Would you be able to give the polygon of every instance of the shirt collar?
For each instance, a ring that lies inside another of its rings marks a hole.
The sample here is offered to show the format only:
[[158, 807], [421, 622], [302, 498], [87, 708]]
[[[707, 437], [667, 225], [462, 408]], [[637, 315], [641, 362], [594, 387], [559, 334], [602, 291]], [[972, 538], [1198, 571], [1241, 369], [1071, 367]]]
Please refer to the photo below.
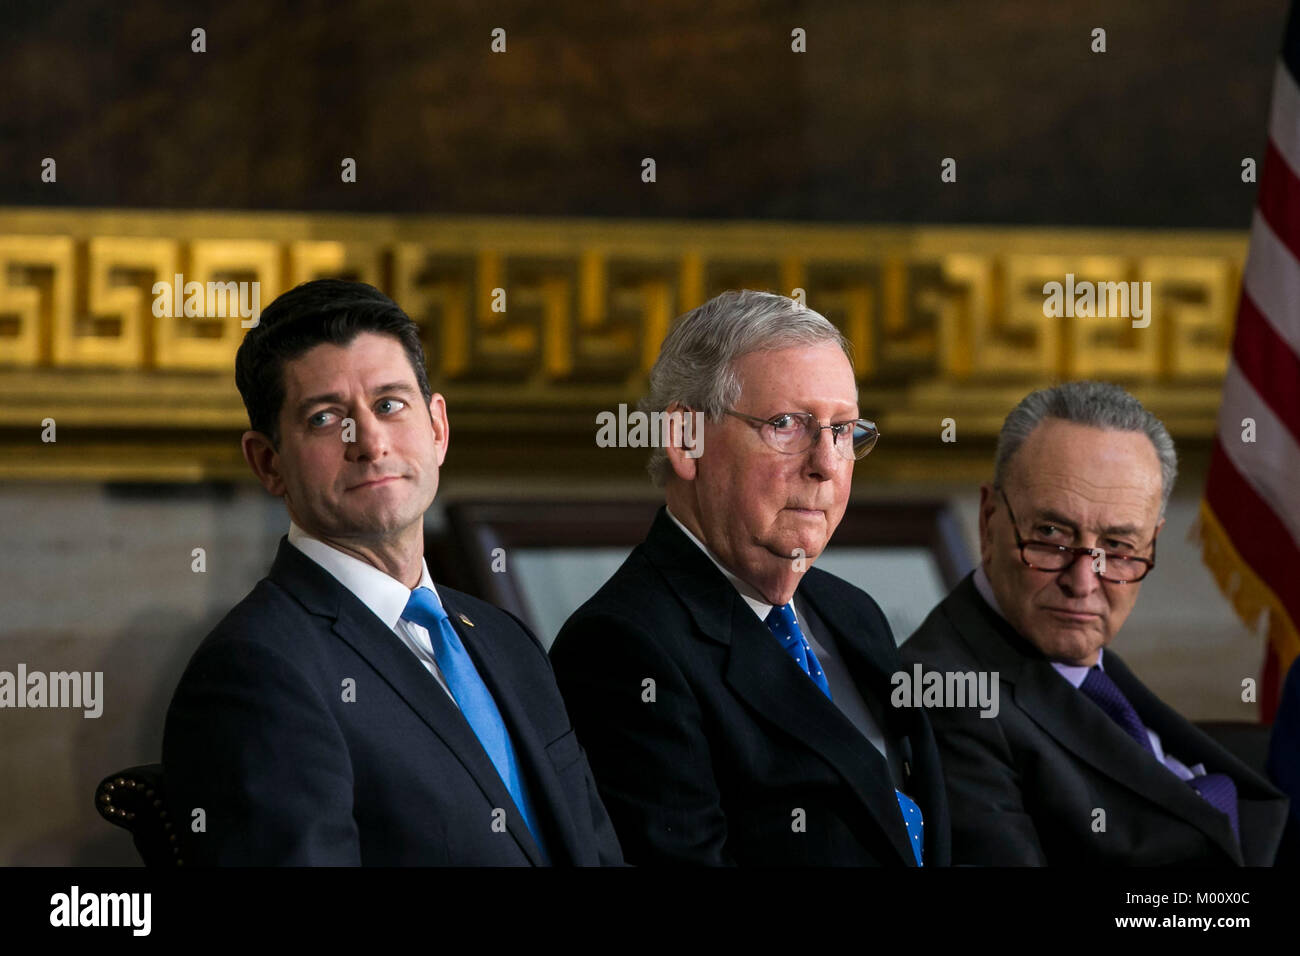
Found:
[[996, 613], [1005, 620], [1005, 616], [997, 602], [989, 580], [982, 564], [978, 564], [973, 575], [973, 582], [976, 589], [987, 605]]
[[[291, 520], [288, 535], [289, 542], [338, 580], [391, 629], [395, 628], [411, 597], [412, 590], [385, 572], [310, 535], [299, 527]], [[441, 602], [426, 563], [422, 557], [420, 587], [428, 587]]]
[[733, 586], [751, 609], [764, 622], [774, 606], [759, 596], [757, 590], [747, 584], [727, 568], [671, 511], [665, 507], [666, 514], [677, 526], [715, 565]]

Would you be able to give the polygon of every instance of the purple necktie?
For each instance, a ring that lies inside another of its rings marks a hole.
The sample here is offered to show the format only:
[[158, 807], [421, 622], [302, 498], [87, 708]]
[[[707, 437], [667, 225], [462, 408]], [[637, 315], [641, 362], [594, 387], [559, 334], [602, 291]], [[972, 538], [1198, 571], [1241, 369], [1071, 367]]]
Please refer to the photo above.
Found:
[[1080, 689], [1083, 693], [1091, 699], [1117, 724], [1149, 753], [1154, 754], [1146, 729], [1136, 711], [1112, 679], [1101, 670], [1099, 666], [1095, 665], [1089, 669]]
[[[1093, 665], [1079, 689], [1091, 699], [1117, 724], [1149, 753], [1154, 753], [1147, 731], [1136, 711], [1116, 684], [1099, 666]], [[1234, 836], [1240, 841], [1238, 818], [1238, 804], [1235, 784], [1231, 778], [1221, 773], [1211, 773], [1190, 779], [1187, 784], [1216, 809], [1228, 816]]]
[[1228, 815], [1234, 835], [1240, 844], [1237, 791], [1233, 780], [1224, 773], [1210, 773], [1192, 779], [1187, 783], [1213, 806]]

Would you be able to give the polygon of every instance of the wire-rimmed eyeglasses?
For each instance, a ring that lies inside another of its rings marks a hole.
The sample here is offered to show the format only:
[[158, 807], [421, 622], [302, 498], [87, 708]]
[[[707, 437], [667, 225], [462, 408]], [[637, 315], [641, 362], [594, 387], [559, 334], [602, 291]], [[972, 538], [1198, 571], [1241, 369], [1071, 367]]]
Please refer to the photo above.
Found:
[[834, 448], [840, 456], [849, 460], [860, 460], [870, 453], [878, 441], [879, 433], [876, 424], [864, 418], [822, 425], [812, 414], [805, 412], [786, 412], [764, 419], [727, 409], [726, 413], [745, 421], [756, 427], [762, 439], [767, 445], [784, 454], [800, 454], [812, 449], [820, 438], [821, 431], [830, 429]]

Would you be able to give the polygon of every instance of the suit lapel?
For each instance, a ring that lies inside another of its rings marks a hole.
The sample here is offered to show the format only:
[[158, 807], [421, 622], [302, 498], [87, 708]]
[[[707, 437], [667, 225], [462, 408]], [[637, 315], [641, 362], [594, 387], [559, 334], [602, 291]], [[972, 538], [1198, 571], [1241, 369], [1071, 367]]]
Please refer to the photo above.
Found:
[[1128, 789], [1197, 827], [1240, 863], [1239, 853], [1227, 819], [1141, 746], [1047, 663], [1026, 668], [1014, 690], [1016, 702], [1043, 729], [1074, 754]]
[[733, 624], [725, 680], [734, 691], [768, 719], [793, 736], [835, 768], [864, 803], [902, 861], [915, 865], [886, 763], [878, 752], [790, 659], [771, 634], [737, 595], [738, 608], [733, 606]]
[[861, 800], [904, 864], [915, 865], [886, 762], [839, 710], [794, 663], [748, 605], [707, 556], [682, 533], [661, 508], [645, 544], [648, 559], [657, 566], [706, 637], [730, 647], [723, 678], [731, 689], [767, 720], [789, 733], [835, 768]]
[[1253, 770], [1194, 725], [1187, 721], [1145, 687], [1117, 654], [1106, 652], [1104, 664], [1107, 672], [1136, 709], [1144, 723], [1160, 736], [1164, 750], [1188, 764], [1203, 763], [1208, 772], [1222, 772], [1232, 777], [1242, 797], [1264, 788], [1266, 796], [1273, 796], [1267, 790], [1272, 789]]
[[322, 568], [291, 545], [283, 538], [269, 576], [302, 602], [310, 612], [333, 618], [332, 631], [362, 657], [450, 750], [482, 790], [492, 806], [507, 809], [507, 828], [535, 866], [544, 862], [499, 774], [459, 709], [415, 656], [359, 599]]
[[[885, 735], [887, 747], [893, 746], [902, 765], [902, 788], [922, 806], [927, 824], [935, 826], [927, 835], [937, 834], [946, 824], [946, 801], [942, 794], [942, 773], [938, 765], [931, 765], [925, 754], [934, 752], [933, 736], [922, 709], [890, 707], [893, 675], [902, 664], [897, 657], [892, 635], [887, 631], [881, 635], [895, 654], [886, 656], [866, 636], [880, 631], [878, 621], [861, 607], [838, 599], [827, 587], [833, 579], [813, 568], [798, 590], [798, 601], [805, 605], [816, 624], [824, 629], [824, 639], [833, 640], [847, 669], [865, 704]], [[888, 810], [891, 821], [897, 807], [895, 797]], [[915, 860], [904, 834], [903, 844], [908, 846], [908, 861]], [[921, 760], [921, 766], [913, 766], [918, 755]], [[914, 738], [921, 749], [914, 753]], [[860, 737], [855, 728], [854, 739]], [[884, 778], [892, 783], [892, 775]]]
[[[509, 732], [516, 756], [522, 767], [539, 825], [544, 827], [553, 862], [561, 862], [560, 847], [569, 861], [581, 863], [581, 852], [576, 840], [576, 825], [572, 819], [569, 802], [554, 767], [546, 753], [545, 741], [539, 736], [521, 692], [527, 686], [525, 682], [509, 679], [510, 669], [495, 648], [490, 623], [478, 618], [468, 627], [464, 621], [472, 620], [460, 607], [457, 595], [443, 588], [440, 593], [453, 625], [495, 701]], [[535, 843], [519, 815], [515, 814], [508, 820], [517, 839], [535, 847]]]
[[[1066, 750], [1126, 788], [1197, 827], [1240, 864], [1240, 853], [1226, 818], [1135, 741], [1086, 696], [1070, 684], [1032, 644], [1022, 638], [983, 601], [969, 576], [946, 600], [955, 602], [949, 617], [999, 673], [1002, 686], [1010, 688], [1015, 703], [1045, 732]], [[1114, 680], [1122, 668], [1121, 688], [1145, 722], [1154, 698], [1123, 665], [1116, 655], [1106, 654], [1106, 671]], [[1170, 742], [1158, 726], [1152, 725], [1165, 744]], [[1138, 701], [1129, 694], [1141, 687]]]
[[[1252, 770], [1161, 701], [1142, 684], [1117, 654], [1107, 653], [1104, 667], [1139, 714], [1144, 723], [1159, 735], [1165, 754], [1174, 756], [1189, 766], [1199, 763], [1204, 764], [1207, 771], [1225, 773], [1234, 781], [1239, 800], [1251, 798], [1258, 790], [1259, 778]], [[1191, 789], [1186, 782], [1178, 781], [1185, 793], [1193, 797], [1187, 808], [1186, 817], [1213, 838], [1240, 863], [1242, 850], [1223, 815]]]
[[882, 729], [895, 738], [910, 735], [918, 711], [885, 706], [891, 695], [891, 678], [898, 665], [896, 660], [883, 658], [865, 637], [876, 629], [876, 623], [856, 609], [836, 600], [824, 590], [825, 577], [811, 571], [797, 593], [797, 600], [806, 606], [814, 623], [827, 629], [826, 637], [833, 640], [854, 682], [875, 718], [881, 723]]

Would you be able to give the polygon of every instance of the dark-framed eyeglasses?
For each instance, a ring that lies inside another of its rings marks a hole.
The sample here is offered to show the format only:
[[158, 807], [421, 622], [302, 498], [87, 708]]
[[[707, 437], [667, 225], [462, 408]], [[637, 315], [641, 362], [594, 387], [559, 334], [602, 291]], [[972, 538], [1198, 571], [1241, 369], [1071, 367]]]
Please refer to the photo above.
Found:
[[1072, 566], [1081, 555], [1093, 558], [1093, 571], [1102, 579], [1112, 583], [1126, 584], [1140, 581], [1155, 567], [1156, 537], [1151, 540], [1151, 559], [1122, 552], [1114, 552], [1096, 548], [1072, 547], [1033, 540], [1025, 541], [1020, 535], [1017, 522], [1004, 489], [998, 488], [1004, 501], [1023, 563], [1032, 569], [1046, 571], [1062, 571]]
[[841, 457], [850, 460], [860, 460], [870, 453], [878, 441], [879, 432], [875, 424], [865, 418], [822, 425], [812, 414], [805, 412], [786, 412], [764, 419], [727, 409], [726, 413], [749, 423], [755, 427], [766, 444], [783, 454], [799, 454], [811, 450], [820, 439], [821, 431], [830, 429], [833, 447]]

